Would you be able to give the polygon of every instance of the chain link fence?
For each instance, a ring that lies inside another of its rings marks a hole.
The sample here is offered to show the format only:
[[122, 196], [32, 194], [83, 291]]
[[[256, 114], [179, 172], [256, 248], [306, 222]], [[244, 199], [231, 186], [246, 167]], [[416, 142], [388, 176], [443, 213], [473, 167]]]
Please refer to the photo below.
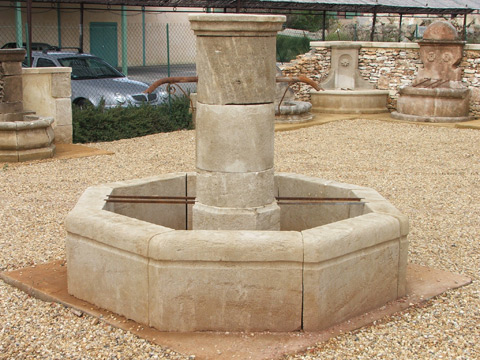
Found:
[[[93, 99], [104, 98], [107, 104], [123, 101], [119, 94], [123, 95], [134, 104], [140, 100], [151, 101], [151, 97], [142, 98], [141, 92], [158, 79], [173, 76], [196, 76], [195, 55], [195, 37], [189, 23], [171, 23], [138, 21], [138, 11], [135, 22], [133, 16], [127, 16], [124, 23], [120, 11], [115, 12], [105, 12], [106, 17], [102, 20], [97, 11], [94, 18], [102, 21], [85, 21], [83, 29], [78, 25], [71, 25], [71, 21], [51, 26], [38, 21], [39, 14], [35, 13], [32, 29], [32, 56], [31, 63], [34, 67], [62, 66], [62, 61], [55, 58], [59, 48], [73, 57], [81, 51], [100, 57], [117, 70], [124, 73], [129, 79], [145, 83], [143, 87], [124, 81], [107, 81], [107, 71], [90, 62], [68, 60], [68, 66], [72, 67], [72, 101], [76, 102], [80, 97], [96, 105], [98, 101]], [[11, 48], [16, 47], [16, 38], [19, 30], [13, 25], [1, 25], [0, 30], [0, 46]], [[196, 83], [187, 83], [180, 85], [186, 94], [196, 91]], [[28, 27], [24, 24], [21, 35], [24, 46], [27, 42]], [[166, 95], [157, 96], [160, 103], [166, 100]], [[157, 92], [162, 93], [168, 89], [163, 85]], [[93, 80], [90, 85], [84, 85], [88, 82], [81, 80]], [[24, 66], [31, 64], [26, 60]], [[82, 105], [86, 102], [79, 100]], [[171, 92], [177, 88], [172, 87]], [[114, 98], [109, 102], [108, 98]], [[152, 103], [158, 103], [155, 99]], [[51, 50], [46, 50], [50, 46]]]
[[[139, 81], [149, 85], [159, 79], [171, 76], [195, 76], [195, 37], [184, 14], [176, 14], [136, 8], [129, 8], [123, 12], [118, 8], [85, 8], [82, 17], [79, 8], [63, 8], [45, 5], [33, 9], [32, 50], [40, 50], [49, 45], [64, 49], [80, 48], [85, 52], [98, 56], [133, 80]], [[310, 32], [286, 29], [282, 34], [294, 37], [306, 37], [311, 40], [330, 40], [369, 41], [371, 37], [372, 17], [366, 15], [345, 19], [329, 18], [326, 31]], [[398, 14], [378, 16], [374, 34], [374, 41], [415, 41], [421, 38], [427, 25], [440, 18], [417, 16], [414, 22], [405, 17], [400, 31]], [[468, 43], [480, 43], [480, 14], [470, 16], [465, 30], [463, 27], [463, 17], [448, 19], [456, 27], [460, 34], [465, 31]], [[138, 88], [126, 89], [125, 84], [116, 81], [107, 86], [98, 82], [87, 88], [95, 97], [129, 93], [139, 94]], [[13, 5], [10, 9], [10, 25], [0, 25], [0, 47], [4, 44], [15, 44], [19, 31], [15, 26], [15, 9]], [[21, 38], [26, 44], [26, 17], [25, 8], [21, 8], [22, 19]], [[72, 75], [72, 101], [77, 94], [78, 79], [85, 80], [85, 76], [76, 77]], [[77, 71], [84, 75], [86, 63], [70, 62], [75, 75]], [[194, 92], [196, 88], [195, 82], [181, 85], [186, 92]], [[52, 64], [45, 60], [39, 63], [34, 59], [34, 66], [61, 66], [58, 62]], [[90, 73], [106, 77], [104, 71], [96, 68]], [[176, 17], [175, 21], [168, 20]], [[43, 55], [36, 53], [37, 57]]]

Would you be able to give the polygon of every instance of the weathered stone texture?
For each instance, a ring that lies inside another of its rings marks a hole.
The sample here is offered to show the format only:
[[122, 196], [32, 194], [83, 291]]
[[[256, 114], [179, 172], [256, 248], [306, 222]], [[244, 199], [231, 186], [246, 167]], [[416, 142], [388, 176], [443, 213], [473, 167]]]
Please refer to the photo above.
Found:
[[[418, 48], [400, 48], [399, 43], [392, 43], [392, 48], [378, 47], [361, 47], [359, 54], [359, 67], [362, 77], [372, 83], [377, 89], [389, 90], [390, 94], [387, 105], [390, 111], [396, 110], [399, 87], [412, 84], [419, 70], [423, 69]], [[299, 56], [291, 62], [280, 66], [286, 76], [293, 76], [304, 75], [313, 79], [319, 83], [325, 79], [330, 69], [331, 51], [329, 47], [316, 47], [307, 53]], [[458, 67], [463, 70], [462, 83], [473, 91], [470, 101], [470, 116], [480, 116], [480, 50], [476, 47], [467, 45], [463, 52], [463, 59]], [[310, 101], [310, 95], [311, 87], [302, 83], [291, 85], [296, 94], [296, 98], [303, 101]]]

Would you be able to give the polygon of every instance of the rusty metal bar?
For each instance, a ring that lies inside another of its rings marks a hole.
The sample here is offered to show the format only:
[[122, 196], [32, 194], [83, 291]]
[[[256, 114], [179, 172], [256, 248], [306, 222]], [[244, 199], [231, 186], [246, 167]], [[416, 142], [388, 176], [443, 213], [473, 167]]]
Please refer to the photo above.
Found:
[[301, 82], [305, 83], [309, 85], [318, 91], [325, 90], [319, 86], [315, 81], [305, 76], [289, 77], [279, 76], [277, 77], [276, 78], [276, 82], [286, 82], [290, 83]]
[[[145, 90], [144, 93], [150, 93], [154, 91], [158, 87], [164, 84], [188, 83], [191, 82], [198, 82], [198, 77], [194, 76], [182, 77], [179, 76], [175, 77], [168, 77], [160, 79], [156, 81]], [[282, 77], [276, 77], [276, 82], [289, 82], [287, 83], [303, 82], [311, 86], [318, 91], [323, 90], [315, 81], [305, 76], [290, 77], [286, 77], [280, 76]]]
[[[181, 196], [142, 196], [124, 195], [126, 196], [118, 195], [108, 195], [106, 202], [117, 203], [146, 203], [169, 204], [195, 204], [195, 197]], [[325, 204], [364, 204], [361, 198], [335, 198], [313, 197], [275, 197], [279, 205], [302, 205]]]
[[438, 85], [441, 81], [442, 83], [442, 80], [434, 80], [434, 81], [425, 87], [429, 88], [433, 88], [437, 86], [437, 83]]
[[436, 83], [436, 84], [431, 86], [432, 88], [436, 88], [450, 81], [448, 80], [441, 80], [441, 81]]
[[431, 81], [431, 79], [429, 78], [424, 78], [426, 79], [414, 85], [413, 86], [413, 87], [417, 87], [424, 84], [429, 81]]

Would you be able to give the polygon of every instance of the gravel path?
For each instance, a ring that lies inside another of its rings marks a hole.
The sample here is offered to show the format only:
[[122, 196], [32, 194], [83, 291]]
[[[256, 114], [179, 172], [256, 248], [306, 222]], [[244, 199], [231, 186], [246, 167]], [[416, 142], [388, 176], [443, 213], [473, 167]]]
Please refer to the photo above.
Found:
[[[468, 275], [474, 280], [471, 285], [441, 295], [421, 306], [411, 308], [373, 325], [332, 339], [308, 349], [305, 353], [287, 356], [289, 359], [480, 359], [480, 174], [480, 131], [373, 121], [357, 120], [336, 122], [310, 128], [276, 134], [276, 171], [300, 173], [374, 188], [411, 219], [409, 262]], [[194, 170], [195, 131], [182, 131], [108, 143], [91, 144], [95, 147], [113, 151], [116, 155], [64, 160], [41, 161], [25, 164], [0, 164], [0, 271], [11, 270], [49, 261], [65, 258], [65, 233], [63, 220], [87, 186], [114, 181], [152, 176], [161, 173]], [[192, 359], [194, 354], [180, 354], [150, 343], [124, 331], [113, 328], [88, 316], [79, 317], [61, 305], [42, 302], [0, 281], [0, 359]]]

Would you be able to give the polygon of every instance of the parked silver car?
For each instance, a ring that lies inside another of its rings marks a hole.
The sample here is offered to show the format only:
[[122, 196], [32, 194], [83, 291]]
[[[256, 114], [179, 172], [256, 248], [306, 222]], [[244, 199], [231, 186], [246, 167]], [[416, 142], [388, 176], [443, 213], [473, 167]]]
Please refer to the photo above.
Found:
[[145, 83], [129, 79], [123, 74], [103, 60], [90, 54], [83, 53], [56, 51], [45, 51], [41, 52], [32, 52], [32, 67], [72, 67], [71, 79], [72, 103], [81, 107], [89, 103], [98, 106], [103, 99], [106, 107], [135, 105], [139, 105], [145, 103], [156, 105], [164, 103], [168, 98], [167, 92], [157, 90], [149, 95], [142, 92], [149, 87]]

